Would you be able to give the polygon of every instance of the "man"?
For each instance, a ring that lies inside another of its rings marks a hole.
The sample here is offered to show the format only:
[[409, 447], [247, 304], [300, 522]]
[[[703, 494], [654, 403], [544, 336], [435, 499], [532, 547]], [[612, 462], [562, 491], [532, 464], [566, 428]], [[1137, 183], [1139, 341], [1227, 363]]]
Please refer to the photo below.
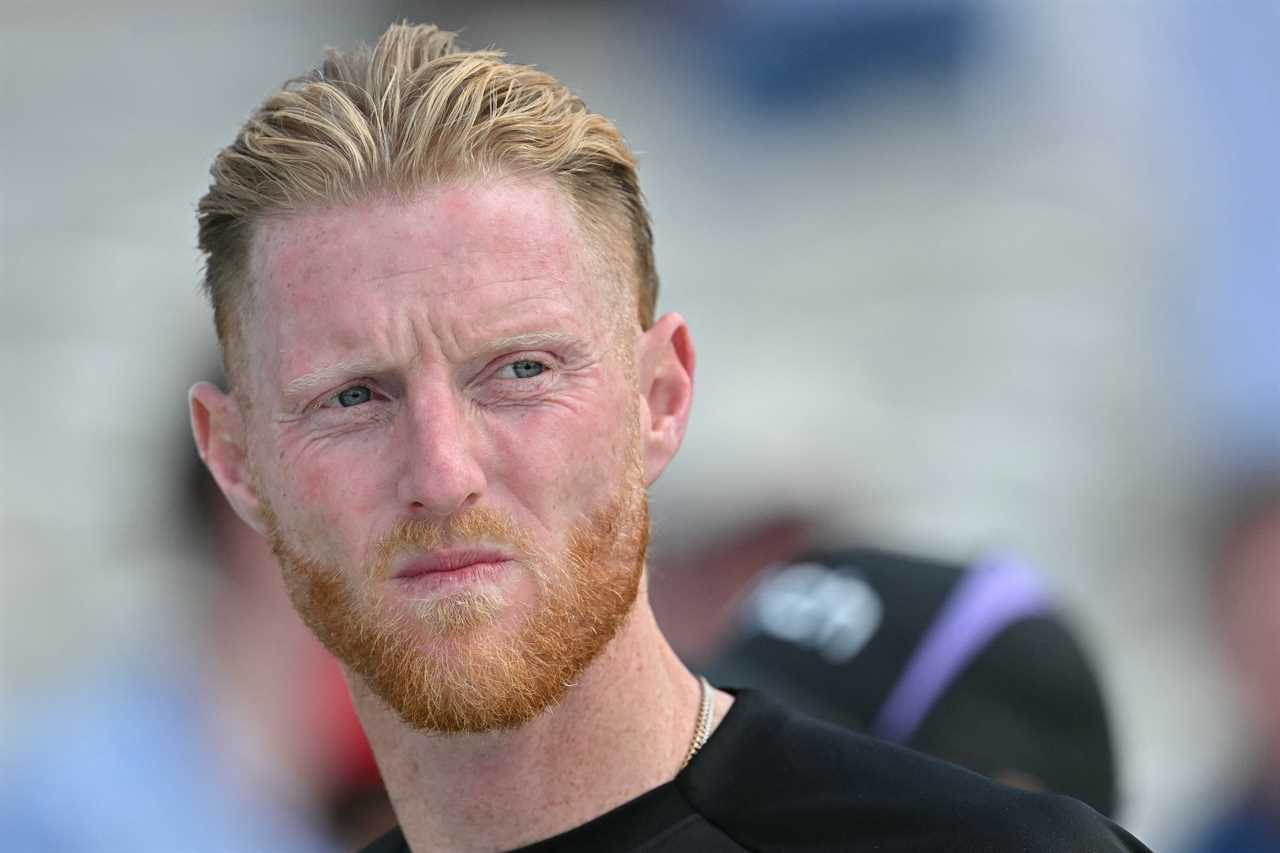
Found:
[[688, 327], [676, 313], [653, 319], [657, 285], [648, 222], [631, 155], [615, 128], [547, 74], [504, 63], [496, 52], [461, 52], [435, 27], [395, 26], [372, 48], [331, 54], [320, 69], [269, 97], [214, 163], [212, 188], [200, 203], [200, 239], [230, 391], [202, 382], [190, 391], [191, 416], [200, 453], [238, 514], [270, 539], [297, 610], [340, 660], [401, 825], [374, 850], [548, 850], [941, 849], [1141, 850], [1141, 845], [1075, 801], [1012, 792], [962, 771], [790, 715], [758, 694], [718, 692], [688, 672], [660, 634], [647, 601], [644, 565], [648, 531], [646, 493], [681, 444], [690, 408], [695, 358]]

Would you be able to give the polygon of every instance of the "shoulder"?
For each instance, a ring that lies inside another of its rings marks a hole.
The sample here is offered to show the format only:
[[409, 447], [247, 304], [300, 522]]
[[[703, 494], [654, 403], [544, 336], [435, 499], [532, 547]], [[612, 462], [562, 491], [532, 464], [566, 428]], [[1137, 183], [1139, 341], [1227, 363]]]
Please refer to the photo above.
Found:
[[756, 692], [740, 691], [733, 710], [681, 779], [687, 797], [697, 810], [744, 845], [756, 850], [815, 849], [846, 849], [854, 845], [890, 850], [1045, 851], [1144, 851], [1139, 843], [1090, 808], [1072, 799], [1017, 791], [960, 768], [790, 712]]

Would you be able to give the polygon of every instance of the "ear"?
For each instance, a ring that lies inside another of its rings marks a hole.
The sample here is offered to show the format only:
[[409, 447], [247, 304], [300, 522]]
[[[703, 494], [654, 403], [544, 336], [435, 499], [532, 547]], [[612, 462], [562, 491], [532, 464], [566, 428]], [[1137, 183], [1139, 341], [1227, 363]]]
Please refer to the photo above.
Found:
[[258, 532], [265, 534], [265, 527], [259, 499], [249, 477], [245, 424], [242, 413], [234, 397], [208, 382], [198, 382], [189, 390], [189, 405], [193, 432], [198, 453], [237, 515]]
[[681, 315], [672, 313], [665, 315], [640, 336], [637, 361], [639, 385], [645, 420], [643, 424], [643, 449], [646, 485], [652, 484], [660, 475], [677, 451], [684, 437], [691, 406], [696, 355], [687, 324]]

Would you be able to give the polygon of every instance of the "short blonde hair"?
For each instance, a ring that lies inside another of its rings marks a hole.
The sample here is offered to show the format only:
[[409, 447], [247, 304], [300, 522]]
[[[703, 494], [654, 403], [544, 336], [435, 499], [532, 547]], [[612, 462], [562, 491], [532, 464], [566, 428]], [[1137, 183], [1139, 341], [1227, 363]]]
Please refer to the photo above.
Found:
[[241, 312], [248, 296], [250, 250], [256, 227], [265, 220], [317, 206], [350, 204], [383, 192], [407, 198], [425, 187], [452, 179], [528, 172], [552, 176], [571, 202], [588, 235], [621, 270], [619, 278], [632, 280], [641, 329], [652, 325], [658, 286], [649, 218], [639, 187], [634, 156], [611, 121], [592, 112], [557, 79], [532, 67], [509, 64], [497, 50], [467, 51], [455, 47], [455, 34], [427, 25], [395, 24], [371, 47], [362, 45], [350, 51], [329, 51], [322, 65], [308, 75], [287, 82], [253, 113], [231, 145], [220, 152], [211, 167], [212, 185], [198, 204], [199, 246], [206, 257], [205, 288], [214, 309], [215, 328], [232, 378]]

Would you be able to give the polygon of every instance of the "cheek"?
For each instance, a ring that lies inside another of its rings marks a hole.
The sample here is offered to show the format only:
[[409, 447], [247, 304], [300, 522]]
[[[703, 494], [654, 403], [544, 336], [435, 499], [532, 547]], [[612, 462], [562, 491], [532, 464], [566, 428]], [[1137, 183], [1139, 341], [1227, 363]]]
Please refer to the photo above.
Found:
[[371, 461], [380, 458], [367, 447], [353, 448], [338, 442], [324, 446], [308, 448], [303, 452], [281, 454], [281, 464], [275, 480], [278, 486], [272, 499], [282, 524], [296, 542], [326, 553], [354, 554], [361, 546], [360, 538], [378, 517], [379, 497], [384, 491], [379, 466]]
[[329, 527], [339, 522], [346, 513], [338, 512], [341, 507], [351, 504], [353, 497], [353, 484], [349, 478], [337, 476], [339, 472], [329, 465], [300, 466], [295, 475], [295, 487], [294, 502], [303, 513], [314, 513], [322, 526]]
[[586, 410], [552, 408], [527, 414], [518, 423], [505, 423], [493, 431], [494, 472], [501, 486], [545, 521], [587, 513], [612, 497], [624, 469], [629, 432], [618, 408], [602, 407]]

